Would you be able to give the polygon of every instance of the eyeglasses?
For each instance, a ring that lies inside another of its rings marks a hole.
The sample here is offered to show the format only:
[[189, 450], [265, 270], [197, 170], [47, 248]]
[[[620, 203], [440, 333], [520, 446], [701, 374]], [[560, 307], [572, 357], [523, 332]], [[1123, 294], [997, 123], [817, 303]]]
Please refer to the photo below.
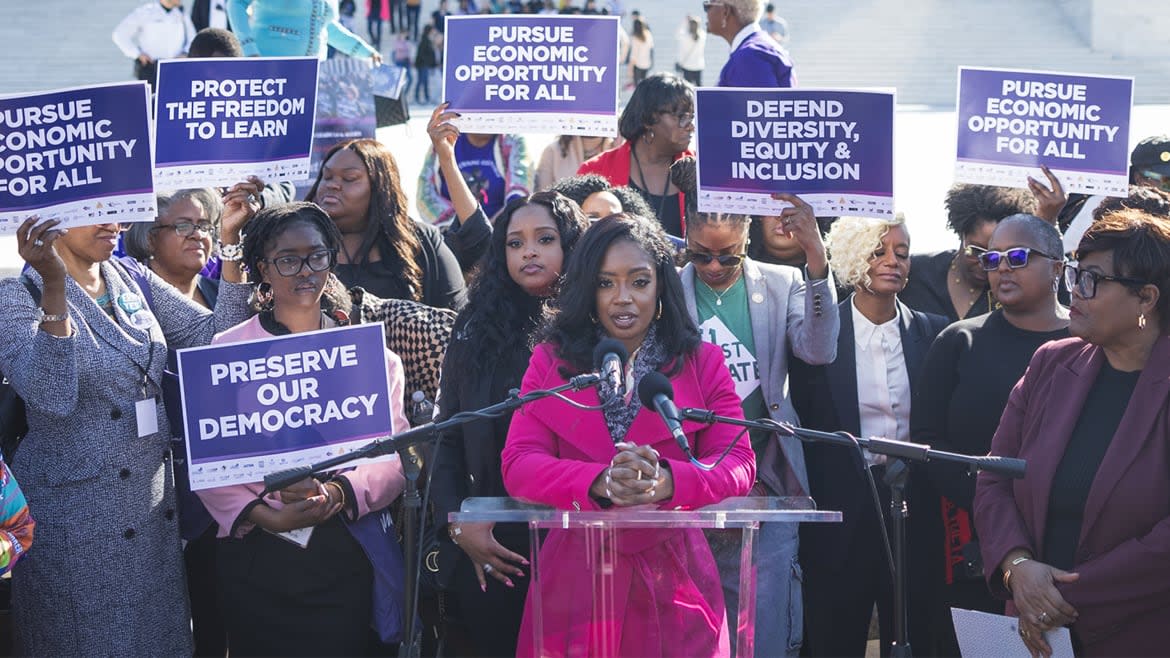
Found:
[[664, 112], [664, 114], [674, 117], [674, 118], [680, 128], [687, 128], [693, 125], [695, 116], [694, 112]]
[[190, 237], [196, 230], [205, 235], [210, 235], [214, 232], [215, 228], [213, 224], [209, 222], [201, 222], [195, 223], [183, 221], [170, 225], [158, 225], [154, 226], [149, 230], [154, 231], [163, 230], [169, 228], [173, 229], [179, 237], [184, 238]]
[[1033, 252], [1038, 256], [1052, 260], [1063, 260], [1057, 257], [1046, 254], [1038, 250], [1026, 247], [1019, 247], [1001, 251], [985, 251], [977, 256], [980, 264], [985, 271], [995, 271], [1005, 259], [1010, 269], [1018, 269], [1027, 266], [1030, 256]]
[[1112, 276], [1081, 269], [1071, 264], [1065, 264], [1064, 269], [1064, 277], [1065, 283], [1070, 292], [1075, 291], [1077, 295], [1083, 299], [1093, 299], [1096, 295], [1098, 283], [1102, 281], [1113, 281], [1129, 286], [1144, 286], [1146, 282], [1132, 278]]
[[336, 250], [318, 250], [304, 257], [293, 255], [278, 257], [274, 259], [261, 259], [261, 262], [271, 263], [282, 277], [291, 277], [300, 274], [306, 265], [312, 272], [321, 272], [329, 269], [335, 264]]
[[980, 256], [988, 251], [986, 248], [976, 245], [966, 245], [963, 251], [966, 256], [978, 259]]
[[738, 254], [714, 255], [701, 252], [697, 252], [687, 249], [685, 253], [688, 260], [698, 266], [704, 266], [708, 265], [713, 261], [717, 261], [721, 267], [734, 267], [740, 265], [747, 256], [747, 254]]

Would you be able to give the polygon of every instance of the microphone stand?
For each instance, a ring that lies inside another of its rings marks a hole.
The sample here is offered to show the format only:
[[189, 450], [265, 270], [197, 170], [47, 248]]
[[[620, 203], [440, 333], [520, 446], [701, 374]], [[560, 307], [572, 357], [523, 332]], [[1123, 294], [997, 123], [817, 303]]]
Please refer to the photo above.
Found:
[[[574, 377], [566, 384], [550, 389], [535, 390], [523, 395], [514, 392], [503, 401], [478, 410], [457, 413], [442, 421], [423, 424], [396, 435], [377, 439], [351, 452], [335, 456], [310, 465], [274, 472], [264, 477], [265, 489], [262, 496], [283, 489], [304, 479], [321, 474], [357, 460], [381, 456], [396, 452], [402, 455], [412, 446], [428, 441], [447, 429], [476, 420], [498, 417], [536, 400], [559, 395], [564, 391], [584, 389], [596, 385], [602, 378], [593, 372]], [[420, 516], [417, 511], [421, 506], [417, 489], [419, 466], [413, 454], [401, 461], [407, 481], [408, 497], [404, 499], [404, 519], [403, 540], [407, 544], [404, 554], [405, 567], [403, 641], [399, 649], [399, 656], [413, 658], [420, 655], [421, 639], [415, 629], [418, 576], [421, 565], [417, 542], [419, 531], [413, 527]]]
[[797, 438], [805, 442], [819, 442], [855, 448], [862, 447], [873, 453], [886, 455], [895, 459], [887, 462], [884, 480], [891, 489], [891, 514], [894, 537], [892, 550], [883, 530], [884, 546], [894, 582], [894, 639], [890, 658], [911, 658], [912, 652], [908, 637], [908, 601], [906, 595], [906, 519], [910, 514], [904, 493], [910, 470], [905, 460], [927, 462], [934, 460], [966, 464], [971, 472], [987, 470], [1016, 479], [1024, 477], [1026, 461], [1021, 459], [986, 456], [974, 456], [935, 450], [928, 445], [877, 438], [855, 437], [845, 431], [830, 433], [807, 429], [770, 419], [746, 420], [717, 415], [705, 409], [686, 408], [679, 411], [683, 417], [706, 424], [722, 423], [752, 429], [774, 432]]

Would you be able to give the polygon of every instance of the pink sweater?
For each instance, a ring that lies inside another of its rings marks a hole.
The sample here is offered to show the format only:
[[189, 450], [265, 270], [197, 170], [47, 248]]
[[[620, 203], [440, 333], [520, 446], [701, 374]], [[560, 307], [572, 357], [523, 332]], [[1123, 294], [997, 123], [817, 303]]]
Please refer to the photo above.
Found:
[[[354, 495], [356, 504], [356, 519], [387, 506], [400, 495], [404, 488], [405, 482], [400, 462], [396, 459], [359, 466], [345, 472], [340, 477], [345, 479]], [[242, 537], [252, 530], [256, 525], [241, 517], [261, 495], [264, 487], [262, 483], [227, 486], [198, 491], [198, 495], [219, 526], [218, 537]], [[389, 396], [394, 433], [401, 433], [410, 427], [402, 409], [405, 384], [402, 364], [398, 356], [387, 349], [386, 356], [391, 388]], [[272, 337], [270, 333], [263, 329], [257, 316], [215, 336], [211, 344], [223, 344]], [[264, 497], [262, 503], [279, 510], [283, 505], [275, 493]], [[347, 500], [348, 511], [353, 512], [352, 504]]]

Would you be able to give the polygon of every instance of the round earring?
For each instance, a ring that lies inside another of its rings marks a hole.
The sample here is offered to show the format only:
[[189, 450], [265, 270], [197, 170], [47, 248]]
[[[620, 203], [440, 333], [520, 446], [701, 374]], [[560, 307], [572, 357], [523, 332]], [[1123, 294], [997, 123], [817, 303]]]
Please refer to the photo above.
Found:
[[1137, 323], [1139, 330], [1143, 330], [1146, 328], [1147, 324], [1146, 316], [1142, 313], [1138, 315]]
[[649, 130], [644, 134], [643, 138], [646, 143], [652, 142], [655, 136], [653, 130]]
[[660, 320], [662, 316], [663, 312], [663, 304], [660, 298], [657, 305], [657, 311], [655, 316], [655, 320]]
[[589, 317], [593, 324], [598, 325], [599, 321], [596, 316], [592, 311], [589, 315]]
[[1059, 292], [1059, 288], [1060, 280], [1059, 278], [1053, 280], [1052, 288], [1054, 293], [1058, 293]]

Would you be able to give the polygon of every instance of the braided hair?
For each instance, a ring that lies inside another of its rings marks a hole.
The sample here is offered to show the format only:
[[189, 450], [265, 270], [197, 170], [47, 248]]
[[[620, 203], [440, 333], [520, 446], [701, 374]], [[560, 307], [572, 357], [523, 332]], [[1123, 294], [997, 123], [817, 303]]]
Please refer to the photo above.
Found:
[[[248, 221], [243, 230], [244, 235], [242, 243], [243, 258], [242, 263], [247, 272], [248, 281], [258, 286], [264, 280], [259, 266], [281, 235], [291, 227], [299, 225], [309, 225], [319, 233], [327, 249], [336, 254], [341, 244], [341, 235], [336, 225], [320, 207], [311, 202], [293, 202], [264, 208]], [[332, 315], [335, 310], [350, 312], [351, 302], [344, 286], [334, 275], [331, 266], [321, 301], [323, 310]], [[264, 307], [254, 294], [252, 304], [254, 311], [271, 310]]]

